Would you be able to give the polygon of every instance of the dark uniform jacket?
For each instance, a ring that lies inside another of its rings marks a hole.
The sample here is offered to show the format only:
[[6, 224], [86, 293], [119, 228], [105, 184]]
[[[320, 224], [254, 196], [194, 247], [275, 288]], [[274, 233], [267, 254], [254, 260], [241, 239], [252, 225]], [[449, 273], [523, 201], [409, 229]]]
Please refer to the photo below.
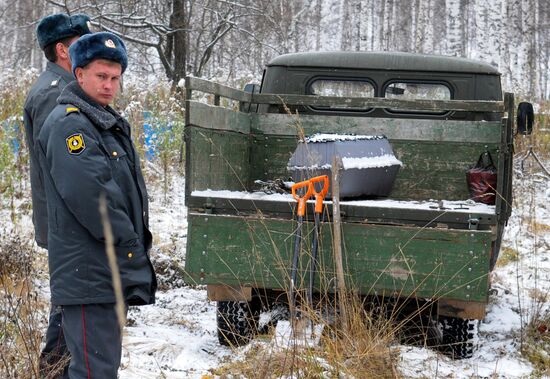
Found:
[[106, 253], [103, 226], [99, 210], [99, 199], [101, 194], [105, 194], [125, 300], [131, 305], [153, 304], [157, 283], [148, 253], [151, 246], [152, 236], [148, 229], [148, 206], [147, 193], [137, 153], [131, 141], [129, 123], [110, 107], [103, 107], [96, 103], [83, 92], [77, 82], [71, 82], [63, 91], [56, 106], [45, 122], [37, 140], [37, 150], [44, 178], [48, 207], [48, 245], [52, 304], [61, 305], [116, 302]]
[[24, 121], [27, 143], [29, 150], [31, 188], [33, 209], [33, 222], [35, 230], [35, 239], [38, 245], [47, 249], [47, 208], [43, 181], [38, 160], [34, 149], [35, 141], [45, 120], [49, 114], [57, 104], [57, 99], [64, 87], [74, 79], [72, 74], [53, 62], [48, 62], [46, 69], [32, 86], [29, 92], [24, 105]]

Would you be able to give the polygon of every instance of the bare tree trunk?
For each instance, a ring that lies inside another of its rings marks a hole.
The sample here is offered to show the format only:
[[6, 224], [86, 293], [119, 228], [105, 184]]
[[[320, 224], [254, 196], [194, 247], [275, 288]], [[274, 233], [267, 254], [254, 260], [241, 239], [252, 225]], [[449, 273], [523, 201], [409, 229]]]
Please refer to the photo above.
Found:
[[538, 41], [537, 45], [539, 48], [538, 61], [539, 59], [537, 70], [540, 76], [538, 80], [539, 85], [538, 94], [539, 97], [546, 100], [550, 98], [550, 85], [549, 81], [550, 69], [550, 38], [548, 37], [550, 25], [550, 3], [546, 0], [539, 0], [537, 5], [539, 18], [538, 19], [536, 32], [538, 36]]
[[501, 41], [500, 45], [499, 54], [500, 61], [499, 62], [499, 69], [502, 74], [503, 87], [508, 88], [512, 88], [512, 77], [510, 52], [511, 30], [511, 22], [510, 17], [511, 13], [511, 6], [510, 1], [506, 0], [501, 3], [501, 23], [502, 27], [499, 31], [499, 40]]
[[172, 0], [172, 13], [170, 17], [170, 25], [173, 30], [173, 69], [172, 78], [171, 78], [176, 85], [186, 75], [187, 57], [187, 51], [188, 47], [187, 42], [187, 23], [186, 25], [187, 18], [185, 5], [185, 0]]
[[[44, 55], [37, 43], [34, 35], [35, 33], [35, 28], [32, 26], [29, 27], [31, 35], [30, 42], [31, 51], [32, 67], [41, 70], [43, 66], [45, 60]], [[32, 25], [32, 20], [38, 20], [43, 16], [44, 12], [45, 5], [43, 1], [39, 0], [33, 0], [32, 14], [31, 19], [31, 25]]]
[[321, 37], [322, 33], [321, 29], [322, 21], [322, 16], [323, 0], [318, 0], [316, 1], [315, 10], [315, 28], [316, 32], [315, 34], [316, 38], [315, 43], [315, 50], [317, 51], [321, 50]]
[[363, 11], [362, 0], [356, 0], [354, 6], [354, 28], [353, 32], [354, 48], [355, 51], [361, 51], [361, 42], [363, 37], [362, 34], [362, 27]]
[[525, 18], [525, 24], [524, 35], [526, 47], [525, 46], [526, 54], [527, 78], [528, 82], [527, 93], [529, 99], [534, 99], [536, 95], [537, 79], [537, 72], [536, 68], [537, 64], [537, 53], [538, 47], [536, 41], [536, 34], [535, 27], [538, 16], [537, 12], [538, 8], [535, 0], [525, 0], [525, 4], [528, 11], [524, 12]]
[[364, 47], [367, 50], [376, 50], [375, 45], [375, 41], [374, 36], [377, 29], [377, 22], [375, 5], [372, 2], [372, 0], [366, 0], [367, 4], [366, 7], [366, 11], [368, 15], [366, 26], [366, 30], [364, 33], [366, 37], [366, 43]]
[[382, 50], [387, 49], [387, 36], [388, 32], [385, 26], [385, 18], [386, 0], [382, 0], [378, 5], [379, 6], [378, 13], [378, 23], [379, 27], [378, 28], [379, 32], [378, 41], [378, 50]]
[[465, 52], [466, 39], [464, 21], [465, 23], [464, 11], [465, 13], [464, 4], [465, 6], [464, 0], [449, 0], [447, 3], [448, 7], [447, 16], [447, 52], [455, 56], [464, 56]]
[[397, 50], [406, 52], [411, 51], [411, 45], [412, 19], [411, 6], [410, 1], [402, 1], [398, 2], [393, 2], [395, 18], [394, 27], [394, 45]]
[[352, 30], [351, 5], [350, 0], [343, 0], [342, 4], [341, 13], [341, 32], [342, 30], [341, 39], [341, 50], [345, 51], [349, 51], [351, 47], [352, 41], [351, 42], [352, 34]]
[[433, 32], [432, 45], [431, 52], [441, 54], [446, 53], [445, 42], [448, 38], [447, 34], [446, 23], [446, 15], [447, 9], [445, 0], [433, 0], [431, 10], [432, 10], [430, 19], [433, 24]]

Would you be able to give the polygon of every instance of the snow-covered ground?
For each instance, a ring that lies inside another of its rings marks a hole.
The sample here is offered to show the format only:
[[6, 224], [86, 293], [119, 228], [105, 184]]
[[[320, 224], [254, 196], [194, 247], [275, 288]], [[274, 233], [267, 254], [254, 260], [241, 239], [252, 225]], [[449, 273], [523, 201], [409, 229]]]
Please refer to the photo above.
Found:
[[[492, 275], [492, 293], [487, 315], [479, 327], [479, 348], [473, 358], [461, 361], [453, 360], [430, 349], [401, 345], [399, 367], [404, 377], [477, 378], [529, 378], [533, 370], [532, 365], [519, 354], [521, 331], [532, 315], [535, 303], [532, 294], [534, 289], [548, 293], [550, 288], [550, 179], [516, 168], [515, 193], [515, 208], [506, 230], [503, 246], [519, 252], [519, 260], [496, 268]], [[126, 328], [124, 360], [124, 368], [120, 370], [121, 378], [157, 378], [163, 376], [169, 378], [199, 378], [208, 373], [208, 369], [240, 354], [218, 344], [216, 335], [215, 304], [208, 301], [204, 290], [183, 287], [160, 293], [158, 304], [130, 312], [137, 325]], [[185, 241], [174, 239], [173, 234], [186, 235], [186, 226], [182, 179], [177, 177], [167, 201], [163, 201], [160, 194], [155, 195], [152, 205], [152, 224], [161, 242], [170, 244], [177, 240], [176, 254], [183, 260]], [[549, 309], [548, 298], [542, 309]], [[538, 233], [534, 233], [534, 225], [538, 225]], [[534, 167], [532, 172], [540, 172]]]
[[159, 275], [160, 287], [171, 287], [158, 292], [156, 304], [151, 306], [135, 307], [130, 310], [128, 316], [131, 326], [126, 327], [123, 340], [123, 355], [120, 379], [149, 378], [201, 378], [210, 368], [218, 366], [220, 361], [233, 353], [230, 349], [220, 346], [217, 341], [215, 303], [207, 300], [205, 289], [192, 289], [183, 285], [177, 271], [183, 267], [187, 229], [186, 210], [184, 202], [184, 179], [176, 175], [165, 198], [162, 188], [150, 188], [150, 223], [154, 236], [155, 247], [152, 254], [155, 261], [163, 270]]
[[[539, 303], [541, 313], [550, 312], [550, 229], [550, 179], [537, 175], [530, 175], [520, 169], [516, 163], [514, 190], [514, 210], [505, 232], [501, 255], [504, 247], [519, 253], [518, 260], [503, 266], [499, 265], [493, 272], [490, 301], [487, 314], [479, 327], [479, 349], [470, 360], [453, 361], [430, 350], [402, 346], [400, 367], [405, 377], [422, 377], [429, 376], [460, 378], [524, 378], [531, 377], [533, 366], [520, 356], [521, 332], [534, 315]], [[546, 294], [546, 302], [535, 302], [537, 292]], [[541, 172], [534, 167], [534, 172]]]
[[[128, 325], [124, 332], [122, 365], [119, 378], [202, 378], [210, 374], [209, 369], [242, 355], [244, 350], [234, 350], [218, 345], [216, 332], [215, 303], [207, 301], [205, 288], [191, 288], [183, 284], [179, 274], [183, 268], [187, 230], [186, 209], [184, 202], [184, 179], [174, 173], [168, 194], [164, 195], [161, 185], [149, 188], [151, 196], [150, 213], [155, 246], [152, 255], [159, 273], [160, 288], [156, 305], [130, 308]], [[550, 287], [550, 179], [528, 172], [522, 173], [517, 167], [515, 185], [515, 208], [506, 231], [503, 247], [519, 252], [519, 260], [498, 266], [492, 275], [492, 293], [487, 315], [480, 325], [479, 342], [480, 347], [473, 358], [460, 361], [452, 360], [432, 350], [402, 345], [395, 347], [400, 351], [398, 367], [404, 377], [476, 378], [480, 377], [503, 378], [516, 378], [531, 377], [533, 366], [520, 355], [521, 331], [534, 312], [536, 293], [549, 293]], [[29, 238], [33, 234], [29, 213], [18, 213], [17, 232]], [[0, 212], [0, 230], [13, 229], [8, 210], [4, 207]], [[45, 299], [48, 295], [46, 276], [38, 275]], [[549, 312], [550, 302], [547, 295], [542, 311]]]

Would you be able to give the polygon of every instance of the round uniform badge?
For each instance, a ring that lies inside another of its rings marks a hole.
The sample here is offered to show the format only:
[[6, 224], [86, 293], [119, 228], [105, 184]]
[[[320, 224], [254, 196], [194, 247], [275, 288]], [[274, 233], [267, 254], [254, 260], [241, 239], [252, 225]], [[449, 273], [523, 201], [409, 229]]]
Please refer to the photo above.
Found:
[[84, 151], [86, 147], [84, 141], [83, 137], [81, 133], [77, 133], [79, 134], [74, 134], [68, 137], [67, 136], [66, 142], [69, 154], [76, 155], [78, 155]]
[[116, 46], [114, 42], [112, 41], [114, 40], [109, 39], [105, 41], [105, 46], [109, 48], [116, 48]]

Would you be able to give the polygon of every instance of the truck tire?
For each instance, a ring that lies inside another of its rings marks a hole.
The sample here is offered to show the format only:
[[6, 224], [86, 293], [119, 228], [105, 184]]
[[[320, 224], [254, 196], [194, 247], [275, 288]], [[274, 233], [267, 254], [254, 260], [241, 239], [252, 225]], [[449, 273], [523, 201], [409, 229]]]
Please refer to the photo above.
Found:
[[254, 336], [257, 332], [257, 327], [259, 319], [260, 307], [256, 307], [256, 302], [236, 301], [217, 301], [217, 319], [218, 339], [220, 344], [226, 346], [241, 346], [247, 344]]
[[455, 359], [462, 359], [471, 358], [477, 346], [478, 320], [465, 319], [445, 316], [439, 316], [438, 321], [441, 334], [441, 346], [444, 353]]

